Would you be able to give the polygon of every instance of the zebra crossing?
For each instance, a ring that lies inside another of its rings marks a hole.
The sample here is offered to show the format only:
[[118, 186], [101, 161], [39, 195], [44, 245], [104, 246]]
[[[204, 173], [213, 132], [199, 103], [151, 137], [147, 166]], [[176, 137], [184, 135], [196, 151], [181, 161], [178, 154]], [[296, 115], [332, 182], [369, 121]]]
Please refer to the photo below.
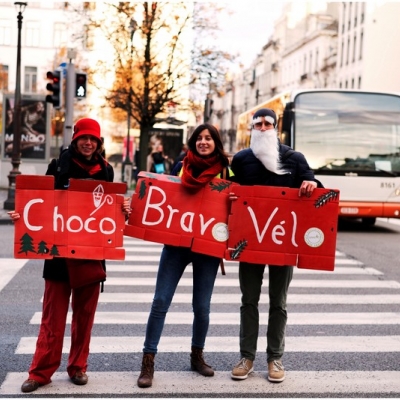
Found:
[[[230, 379], [230, 368], [240, 359], [238, 341], [240, 294], [236, 262], [225, 262], [226, 277], [218, 274], [213, 296], [210, 330], [206, 341], [205, 358], [216, 370], [214, 378], [205, 378], [189, 370], [188, 355], [190, 347], [192, 315], [191, 308], [191, 265], [184, 273], [170, 309], [156, 359], [154, 382], [152, 388], [140, 389], [135, 385], [139, 373], [145, 328], [153, 295], [161, 245], [125, 237], [126, 261], [108, 261], [105, 292], [101, 293], [91, 344], [88, 374], [90, 384], [80, 387], [72, 385], [68, 379], [63, 364], [53, 378], [52, 383], [39, 389], [31, 395], [43, 397], [53, 396], [72, 397], [76, 396], [133, 397], [142, 395], [160, 397], [212, 397], [292, 395], [344, 397], [400, 394], [400, 361], [396, 361], [400, 350], [400, 282], [385, 279], [379, 269], [369, 268], [337, 250], [334, 272], [296, 269], [288, 298], [288, 324], [284, 362], [287, 372], [285, 381], [279, 385], [267, 382], [265, 368], [266, 326], [268, 307], [268, 275], [266, 271], [260, 303], [260, 332], [255, 371], [247, 380], [238, 382]], [[0, 388], [0, 397], [21, 395], [20, 387], [28, 372], [9, 371]], [[22, 336], [15, 351], [15, 357], [33, 356], [37, 336]], [[7, 260], [0, 263], [8, 266], [5, 274], [0, 279], [0, 291], [25, 264], [27, 260]], [[29, 324], [38, 328], [42, 314], [39, 309], [32, 316]], [[64, 356], [69, 353], [70, 338], [67, 330], [63, 351]]]

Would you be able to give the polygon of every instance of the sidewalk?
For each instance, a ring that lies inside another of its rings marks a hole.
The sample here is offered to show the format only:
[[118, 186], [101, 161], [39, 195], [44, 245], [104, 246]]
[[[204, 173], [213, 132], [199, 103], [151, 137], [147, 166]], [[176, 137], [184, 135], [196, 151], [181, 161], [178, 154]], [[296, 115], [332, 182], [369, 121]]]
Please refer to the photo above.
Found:
[[4, 203], [6, 200], [8, 196], [8, 190], [6, 189], [0, 189], [0, 225], [8, 224], [12, 224], [11, 220], [7, 213], [8, 211], [9, 210], [4, 210]]

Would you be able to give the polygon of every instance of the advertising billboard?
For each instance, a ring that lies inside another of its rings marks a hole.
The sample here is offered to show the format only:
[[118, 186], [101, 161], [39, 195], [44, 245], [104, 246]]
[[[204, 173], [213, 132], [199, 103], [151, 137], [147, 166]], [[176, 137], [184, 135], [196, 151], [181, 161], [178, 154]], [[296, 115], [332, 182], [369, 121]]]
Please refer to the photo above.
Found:
[[[26, 96], [22, 96], [21, 101], [20, 127], [21, 141], [21, 158], [25, 159], [46, 160], [46, 147], [49, 135], [47, 135], [49, 118], [45, 101], [43, 97]], [[4, 96], [3, 113], [3, 126], [2, 159], [11, 159], [13, 150], [14, 126], [14, 97], [10, 96]]]

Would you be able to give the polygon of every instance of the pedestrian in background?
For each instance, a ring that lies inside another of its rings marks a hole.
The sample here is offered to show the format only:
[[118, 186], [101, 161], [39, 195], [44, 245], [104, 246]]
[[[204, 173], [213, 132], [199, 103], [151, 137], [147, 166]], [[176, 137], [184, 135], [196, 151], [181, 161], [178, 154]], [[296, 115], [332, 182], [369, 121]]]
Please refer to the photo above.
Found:
[[179, 162], [183, 161], [186, 155], [188, 150], [188, 145], [183, 143], [181, 151], [177, 157], [175, 159], [172, 165], [171, 170], [172, 171], [177, 166]]
[[[29, 371], [29, 378], [21, 385], [21, 391], [25, 393], [33, 392], [41, 386], [51, 383], [51, 377], [60, 365], [67, 315], [71, 296], [72, 317], [71, 328], [71, 344], [67, 367], [67, 372], [72, 382], [77, 385], [84, 385], [88, 383], [87, 368], [87, 362], [92, 329], [100, 291], [100, 284], [106, 279], [105, 262], [100, 260], [84, 260], [68, 259], [59, 257], [45, 260], [44, 265], [43, 277], [45, 281], [42, 318], [34, 355]], [[58, 160], [53, 159], [48, 168], [46, 175], [55, 175], [55, 189], [67, 189], [69, 185], [69, 179], [91, 179], [112, 182], [114, 178], [114, 172], [112, 167], [101, 155], [103, 148], [100, 132], [100, 126], [97, 121], [89, 118], [83, 118], [75, 124], [71, 145], [61, 153]], [[128, 217], [130, 213], [130, 200], [126, 198], [121, 209]], [[8, 212], [15, 223], [20, 217], [19, 211]]]
[[[192, 370], [199, 372], [202, 376], [214, 376], [214, 369], [206, 363], [203, 356], [204, 347], [209, 325], [210, 303], [220, 260], [219, 258], [194, 252], [190, 248], [165, 245], [161, 255], [157, 277], [155, 292], [146, 328], [146, 335], [144, 343], [141, 372], [137, 381], [138, 387], [145, 388], [152, 386], [154, 371], [154, 361], [164, 325], [165, 318], [177, 287], [187, 265], [192, 263], [193, 271], [193, 282], [192, 305], [194, 315], [192, 333], [190, 361]], [[229, 160], [225, 153], [219, 132], [214, 126], [207, 124], [202, 124], [195, 129], [188, 143], [189, 150], [183, 162], [179, 162], [171, 174], [180, 176], [183, 188], [195, 196], [198, 191], [216, 177], [229, 179], [232, 174], [228, 166]]]
[[[299, 196], [310, 196], [317, 186], [323, 187], [315, 178], [303, 154], [293, 150], [279, 142], [276, 129], [277, 119], [274, 111], [270, 109], [260, 109], [253, 115], [250, 148], [240, 151], [233, 157], [232, 166], [236, 182], [243, 185], [257, 185], [299, 188]], [[239, 380], [246, 379], [253, 370], [253, 365], [256, 355], [259, 330], [259, 313], [258, 306], [264, 275], [265, 265], [239, 262], [239, 279], [242, 296], [240, 311], [240, 347], [241, 359], [231, 372], [231, 378]], [[267, 334], [267, 348], [268, 380], [272, 382], [282, 382], [285, 378], [285, 371], [281, 360], [284, 354], [287, 313], [286, 305], [289, 286], [293, 275], [293, 266], [279, 266], [269, 265], [269, 312]]]
[[168, 155], [164, 154], [164, 148], [162, 142], [157, 139], [154, 150], [150, 153], [147, 159], [147, 171], [160, 174], [170, 174], [171, 170], [170, 166], [172, 162]]

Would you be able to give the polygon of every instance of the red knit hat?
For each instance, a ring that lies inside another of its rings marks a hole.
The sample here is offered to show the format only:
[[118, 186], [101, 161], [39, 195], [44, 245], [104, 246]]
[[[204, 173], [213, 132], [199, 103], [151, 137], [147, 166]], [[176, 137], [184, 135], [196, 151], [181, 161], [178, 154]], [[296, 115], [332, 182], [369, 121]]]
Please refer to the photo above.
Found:
[[84, 118], [79, 120], [78, 120], [74, 126], [74, 131], [73, 135], [72, 140], [73, 141], [84, 135], [90, 135], [95, 137], [99, 142], [101, 145], [101, 135], [100, 126], [98, 122], [96, 120], [88, 118]]

